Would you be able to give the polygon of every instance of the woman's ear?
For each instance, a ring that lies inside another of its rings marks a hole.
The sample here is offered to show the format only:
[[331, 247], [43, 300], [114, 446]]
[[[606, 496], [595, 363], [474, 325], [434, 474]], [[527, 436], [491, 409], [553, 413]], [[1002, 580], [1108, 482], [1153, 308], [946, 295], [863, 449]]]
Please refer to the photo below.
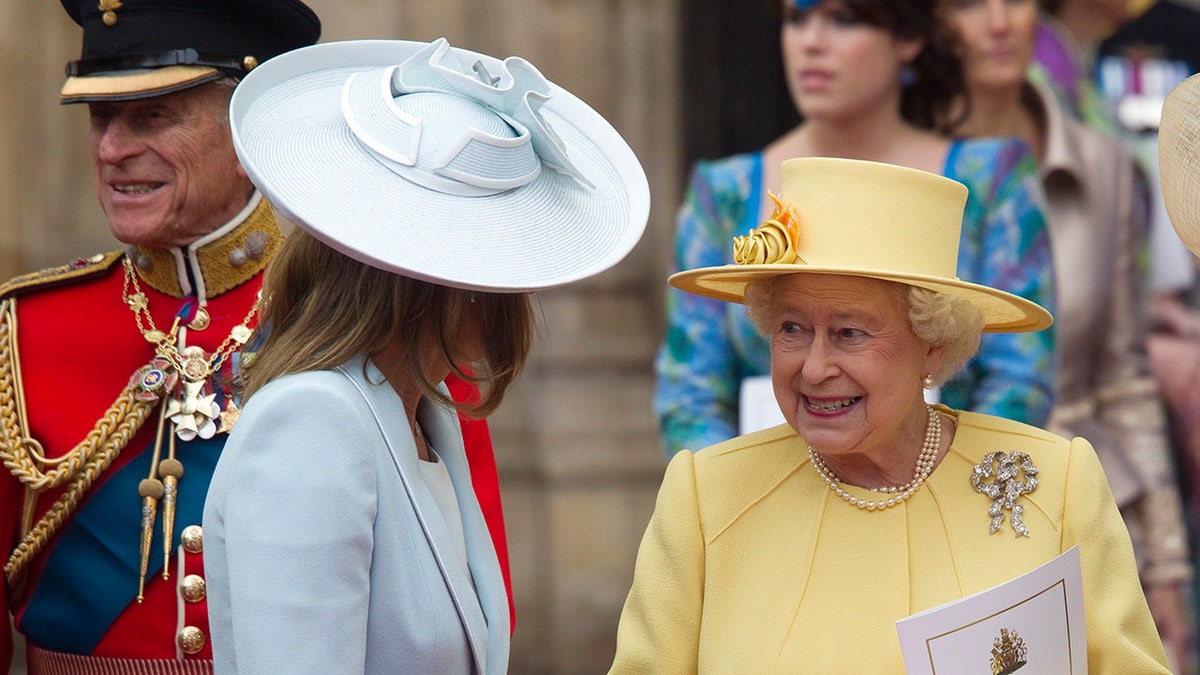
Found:
[[896, 52], [901, 64], [906, 65], [911, 64], [923, 50], [925, 48], [926, 42], [923, 37], [914, 37], [912, 38], [897, 38], [896, 45]]
[[925, 357], [923, 373], [933, 376], [937, 381], [943, 363], [947, 347], [943, 346], [930, 347]]

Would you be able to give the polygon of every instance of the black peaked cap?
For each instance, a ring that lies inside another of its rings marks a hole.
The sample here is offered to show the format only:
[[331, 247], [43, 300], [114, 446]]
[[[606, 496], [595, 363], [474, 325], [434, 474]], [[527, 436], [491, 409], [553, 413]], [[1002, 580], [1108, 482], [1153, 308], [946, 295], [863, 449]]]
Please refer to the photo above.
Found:
[[108, 73], [176, 65], [204, 65], [216, 67], [227, 74], [239, 77], [258, 63], [290, 50], [313, 44], [320, 38], [321, 21], [308, 6], [296, 0], [60, 0], [72, 19], [84, 29], [81, 59], [68, 65], [68, 74], [82, 76], [98, 72]]

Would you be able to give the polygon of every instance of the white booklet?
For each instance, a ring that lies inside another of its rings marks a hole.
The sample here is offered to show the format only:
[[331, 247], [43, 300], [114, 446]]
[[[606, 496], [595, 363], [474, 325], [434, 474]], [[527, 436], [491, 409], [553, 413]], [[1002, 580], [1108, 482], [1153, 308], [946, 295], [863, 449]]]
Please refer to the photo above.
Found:
[[1019, 671], [1020, 675], [1065, 674], [1087, 675], [1087, 657], [1082, 580], [1079, 549], [1075, 546], [1043, 565], [1019, 577], [989, 589], [902, 619], [897, 624], [907, 675], [1004, 675]]

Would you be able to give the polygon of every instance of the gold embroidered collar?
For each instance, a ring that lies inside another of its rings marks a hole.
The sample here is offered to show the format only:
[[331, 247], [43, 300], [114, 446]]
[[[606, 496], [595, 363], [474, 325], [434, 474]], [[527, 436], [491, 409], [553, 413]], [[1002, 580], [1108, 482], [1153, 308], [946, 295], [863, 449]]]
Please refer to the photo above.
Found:
[[179, 299], [195, 294], [201, 302], [229, 291], [248, 281], [263, 270], [283, 240], [271, 205], [256, 191], [246, 207], [228, 223], [209, 235], [185, 247], [155, 248], [141, 246], [131, 247], [128, 253], [142, 282], [163, 293]]

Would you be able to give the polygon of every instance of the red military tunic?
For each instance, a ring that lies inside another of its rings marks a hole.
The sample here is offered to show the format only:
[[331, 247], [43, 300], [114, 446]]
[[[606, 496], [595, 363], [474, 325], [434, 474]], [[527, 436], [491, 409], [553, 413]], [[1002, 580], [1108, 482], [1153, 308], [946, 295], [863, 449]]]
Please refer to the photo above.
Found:
[[[0, 475], [0, 510], [12, 516], [0, 519], [0, 542], [7, 543], [5, 607], [30, 645], [31, 673], [41, 659], [70, 655], [135, 660], [170, 660], [172, 672], [205, 672], [211, 668], [200, 525], [205, 494], [234, 412], [229, 385], [240, 353], [229, 339], [235, 327], [256, 325], [252, 311], [261, 285], [263, 268], [282, 240], [269, 205], [256, 194], [243, 213], [213, 234], [184, 249], [130, 251], [136, 281], [126, 273], [125, 255], [108, 254], [14, 280], [0, 289], [3, 313], [0, 335], [0, 455], [9, 470]], [[142, 392], [130, 379], [154, 359], [153, 329], [169, 333], [177, 315], [182, 318], [176, 348], [199, 346], [208, 361], [216, 351], [226, 355], [201, 391], [199, 412], [165, 419], [159, 435], [161, 405], [156, 401], [142, 401], [140, 410], [110, 409], [125, 391]], [[144, 501], [138, 490], [145, 478], [164, 478], [155, 468], [172, 454], [172, 418], [187, 425], [185, 417], [194, 420], [200, 435], [174, 436], [174, 456], [182, 465], [170, 542], [171, 557], [164, 563], [164, 499], [156, 502], [142, 601], [137, 600], [141, 578]], [[509, 579], [494, 460], [484, 422], [463, 423], [474, 482]], [[64, 480], [27, 501], [20, 473], [29, 481], [58, 473]], [[12, 659], [8, 631], [0, 631], [0, 668]], [[141, 327], [128, 300], [140, 291], [146, 299]], [[194, 320], [201, 305], [209, 318], [206, 328]], [[61, 659], [56, 666], [73, 670], [84, 667]], [[76, 458], [57, 465], [49, 462], [70, 456]]]

